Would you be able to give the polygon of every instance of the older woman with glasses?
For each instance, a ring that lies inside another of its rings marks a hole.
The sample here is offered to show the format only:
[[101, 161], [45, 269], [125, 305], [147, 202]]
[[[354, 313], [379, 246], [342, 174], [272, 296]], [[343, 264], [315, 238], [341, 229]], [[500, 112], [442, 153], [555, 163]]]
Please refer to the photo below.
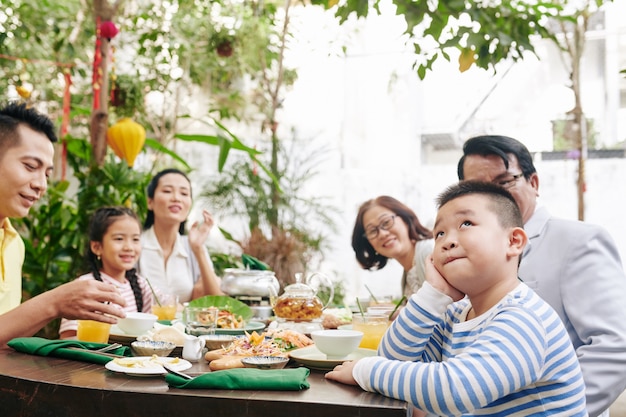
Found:
[[432, 231], [422, 225], [414, 212], [404, 204], [392, 197], [386, 196], [379, 196], [364, 203], [360, 206], [355, 223], [352, 238], [352, 246], [355, 252], [357, 260], [364, 269], [373, 270], [383, 269], [390, 257], [401, 264], [404, 270], [402, 281], [402, 294], [408, 298], [420, 288], [425, 279], [424, 267], [427, 256], [432, 253], [433, 248]]

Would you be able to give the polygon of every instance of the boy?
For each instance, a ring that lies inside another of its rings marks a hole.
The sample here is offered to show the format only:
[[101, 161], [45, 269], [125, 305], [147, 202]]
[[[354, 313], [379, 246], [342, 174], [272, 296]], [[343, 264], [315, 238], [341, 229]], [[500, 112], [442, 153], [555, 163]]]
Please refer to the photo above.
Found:
[[126, 304], [113, 285], [95, 281], [83, 282], [76, 281], [62, 285], [39, 295], [21, 304], [22, 281], [21, 272], [25, 251], [23, 242], [11, 224], [8, 218], [25, 217], [33, 205], [46, 191], [48, 178], [52, 170], [54, 149], [52, 142], [56, 141], [53, 124], [50, 119], [24, 104], [10, 103], [0, 109], [0, 318], [0, 348], [13, 338], [32, 335], [54, 318], [89, 319], [115, 323], [117, 317], [125, 317], [124, 313], [118, 306]]
[[330, 379], [349, 384], [359, 384], [363, 389], [407, 401], [420, 410], [439, 415], [586, 416], [584, 383], [578, 361], [564, 326], [552, 308], [517, 278], [519, 259], [527, 240], [519, 210], [512, 195], [496, 184], [467, 181], [449, 187], [437, 200], [439, 209], [434, 229], [435, 248], [426, 265], [426, 283], [412, 298], [388, 330], [379, 347], [379, 356], [341, 364], [325, 376]]

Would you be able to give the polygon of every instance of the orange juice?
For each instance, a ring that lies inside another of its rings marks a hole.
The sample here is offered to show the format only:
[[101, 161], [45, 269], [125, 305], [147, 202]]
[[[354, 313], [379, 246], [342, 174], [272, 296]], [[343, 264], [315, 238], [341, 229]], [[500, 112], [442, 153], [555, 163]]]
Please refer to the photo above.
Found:
[[158, 316], [158, 320], [171, 320], [175, 319], [176, 314], [177, 310], [177, 305], [162, 305], [152, 304], [152, 313]]
[[360, 348], [377, 349], [382, 338], [389, 325], [388, 315], [375, 315], [367, 314], [363, 316], [359, 314], [354, 314], [352, 318], [352, 326], [353, 330], [357, 330], [363, 332], [363, 337], [359, 346]]
[[88, 320], [77, 320], [77, 339], [81, 341], [100, 343], [107, 343], [109, 338], [109, 334], [111, 325], [108, 323], [104, 323], [96, 321]]

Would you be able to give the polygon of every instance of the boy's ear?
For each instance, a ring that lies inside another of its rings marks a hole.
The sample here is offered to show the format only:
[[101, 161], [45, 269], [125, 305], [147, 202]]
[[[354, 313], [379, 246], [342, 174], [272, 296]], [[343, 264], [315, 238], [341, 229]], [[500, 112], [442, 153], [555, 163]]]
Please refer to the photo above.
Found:
[[509, 239], [509, 248], [513, 256], [521, 255], [528, 241], [528, 238], [523, 228], [519, 227], [511, 228]]

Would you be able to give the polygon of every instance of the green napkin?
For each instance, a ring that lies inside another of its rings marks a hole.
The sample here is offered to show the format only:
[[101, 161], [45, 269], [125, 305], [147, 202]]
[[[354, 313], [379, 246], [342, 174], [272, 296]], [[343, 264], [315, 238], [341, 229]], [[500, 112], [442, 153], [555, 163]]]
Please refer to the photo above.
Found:
[[244, 254], [242, 254], [242, 261], [245, 268], [252, 270], [268, 270], [271, 268], [267, 264], [250, 255]]
[[[108, 346], [108, 344], [84, 342], [73, 340], [52, 340], [36, 337], [24, 337], [22, 338], [15, 338], [8, 342], [8, 346], [19, 352], [42, 356], [49, 356], [95, 363], [103, 365], [112, 360], [111, 356], [107, 356], [94, 352], [87, 352], [68, 349], [74, 347], [92, 350], [102, 348]], [[130, 348], [126, 347], [121, 347], [107, 352], [108, 353], [126, 356], [131, 356]]]
[[190, 380], [171, 374], [166, 375], [166, 381], [171, 387], [189, 389], [222, 389], [263, 390], [296, 391], [309, 388], [310, 386], [307, 380], [310, 371], [308, 368], [300, 367], [302, 368], [271, 370], [265, 370], [249, 368], [237, 368], [210, 372], [196, 377]]

